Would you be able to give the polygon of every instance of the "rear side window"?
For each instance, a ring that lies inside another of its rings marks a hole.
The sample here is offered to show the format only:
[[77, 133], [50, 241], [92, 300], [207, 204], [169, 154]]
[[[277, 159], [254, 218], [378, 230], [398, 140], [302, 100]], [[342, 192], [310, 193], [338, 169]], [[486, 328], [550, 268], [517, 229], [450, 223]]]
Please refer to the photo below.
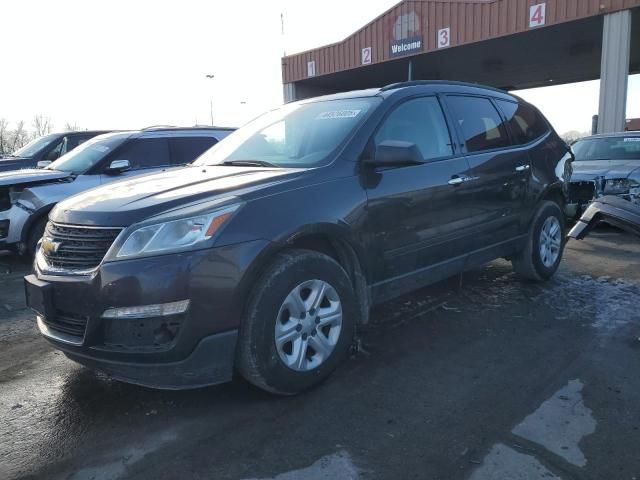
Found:
[[132, 141], [126, 144], [123, 149], [118, 152], [114, 160], [129, 160], [132, 169], [148, 168], [169, 165], [170, 161], [169, 144], [167, 138], [140, 138]]
[[463, 135], [468, 152], [476, 152], [506, 147], [510, 144], [505, 126], [498, 112], [489, 99], [480, 97], [448, 96], [447, 101], [454, 119], [458, 124]]
[[511, 133], [514, 137], [515, 144], [525, 144], [543, 136], [548, 132], [548, 127], [545, 121], [537, 111], [529, 106], [501, 100], [496, 100], [497, 104], [504, 114], [507, 119]]
[[176, 138], [171, 138], [170, 140], [172, 155], [172, 163], [181, 165], [191, 163], [206, 151], [218, 142], [218, 140], [212, 137], [178, 137]]
[[376, 145], [389, 140], [413, 143], [419, 148], [425, 160], [435, 159], [452, 155], [452, 146], [449, 133], [440, 104], [434, 96], [410, 100], [403, 103], [399, 106], [389, 115], [376, 135], [375, 140]]

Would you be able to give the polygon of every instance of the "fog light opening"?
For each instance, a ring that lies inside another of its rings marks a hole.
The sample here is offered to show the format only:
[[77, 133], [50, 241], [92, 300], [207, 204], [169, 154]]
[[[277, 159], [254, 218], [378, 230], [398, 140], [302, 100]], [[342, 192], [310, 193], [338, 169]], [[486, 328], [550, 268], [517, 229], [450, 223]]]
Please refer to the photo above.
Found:
[[190, 300], [185, 300], [181, 301], [162, 304], [155, 304], [143, 306], [124, 307], [107, 309], [103, 314], [101, 318], [108, 319], [138, 319], [164, 317], [182, 314], [188, 310], [190, 304]]

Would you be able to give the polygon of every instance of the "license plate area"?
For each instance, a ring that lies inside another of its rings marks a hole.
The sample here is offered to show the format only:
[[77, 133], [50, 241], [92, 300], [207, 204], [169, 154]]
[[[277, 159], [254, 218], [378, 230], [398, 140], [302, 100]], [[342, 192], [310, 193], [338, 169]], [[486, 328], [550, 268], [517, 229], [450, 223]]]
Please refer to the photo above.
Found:
[[30, 275], [25, 278], [25, 293], [27, 306], [32, 309], [37, 313], [46, 318], [53, 318], [55, 314], [55, 308], [53, 300], [53, 285], [38, 279], [35, 275]]

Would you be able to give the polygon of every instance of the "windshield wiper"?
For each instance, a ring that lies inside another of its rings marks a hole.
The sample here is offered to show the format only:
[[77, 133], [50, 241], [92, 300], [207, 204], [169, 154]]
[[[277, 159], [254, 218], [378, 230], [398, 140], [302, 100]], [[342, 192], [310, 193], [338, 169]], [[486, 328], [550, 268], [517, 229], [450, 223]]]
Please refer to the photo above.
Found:
[[231, 161], [226, 161], [222, 163], [222, 165], [229, 166], [255, 166], [260, 167], [277, 168], [277, 166], [268, 162], [264, 161], [254, 160], [235, 160]]

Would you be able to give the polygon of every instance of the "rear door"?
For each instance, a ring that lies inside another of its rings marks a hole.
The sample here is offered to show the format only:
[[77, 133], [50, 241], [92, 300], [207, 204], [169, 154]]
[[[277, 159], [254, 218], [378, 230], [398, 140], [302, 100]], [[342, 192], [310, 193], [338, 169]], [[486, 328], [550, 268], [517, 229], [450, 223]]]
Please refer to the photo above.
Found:
[[371, 256], [377, 264], [378, 290], [374, 295], [384, 297], [399, 293], [388, 282], [396, 279], [410, 290], [423, 283], [421, 273], [427, 273], [428, 267], [451, 260], [464, 254], [469, 248], [468, 223], [472, 221], [473, 203], [465, 180], [469, 178], [469, 166], [464, 156], [456, 149], [439, 100], [435, 95], [408, 99], [396, 106], [383, 121], [372, 140], [374, 146], [389, 140], [408, 142], [416, 144], [425, 160], [424, 164], [392, 168], [363, 168], [363, 182], [368, 196], [367, 225], [374, 252]]
[[482, 96], [448, 95], [446, 101], [462, 142], [460, 147], [466, 152], [473, 180], [469, 185], [472, 190], [474, 218], [471, 228], [478, 248], [483, 248], [510, 241], [520, 234], [520, 216], [525, 207], [526, 197], [530, 174], [530, 163], [527, 147], [513, 145], [504, 119], [490, 98]]

